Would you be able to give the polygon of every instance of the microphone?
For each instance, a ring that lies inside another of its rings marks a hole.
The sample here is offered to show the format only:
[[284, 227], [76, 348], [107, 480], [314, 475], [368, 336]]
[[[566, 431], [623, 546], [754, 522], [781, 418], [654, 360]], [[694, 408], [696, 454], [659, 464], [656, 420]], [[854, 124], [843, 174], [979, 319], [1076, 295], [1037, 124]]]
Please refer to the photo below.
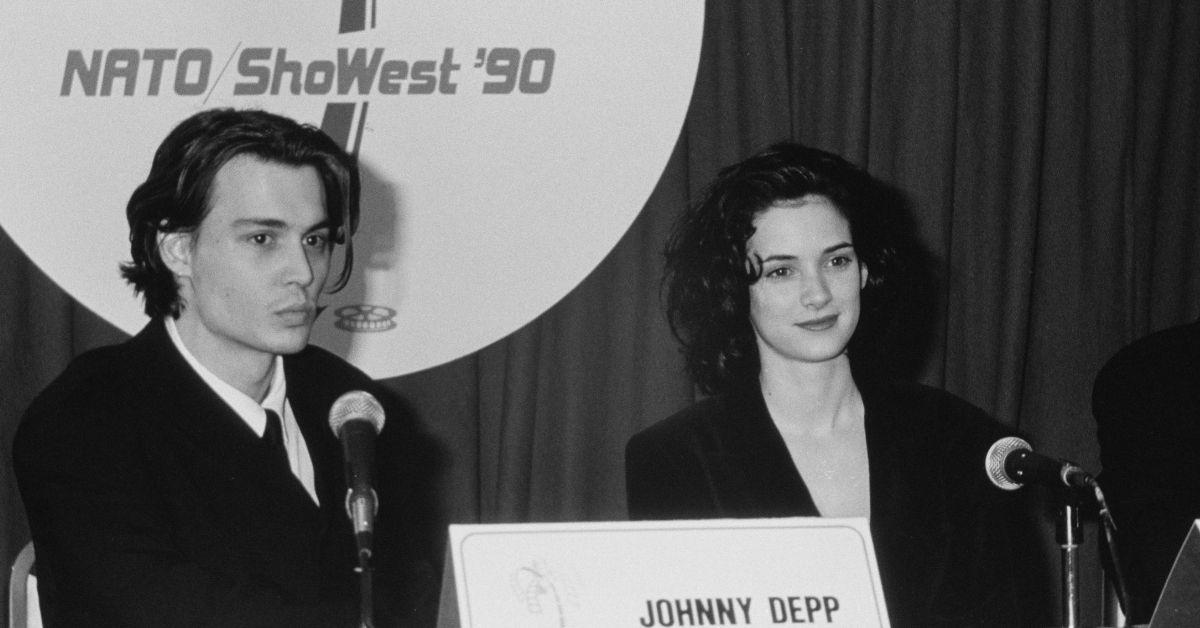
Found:
[[385, 420], [383, 407], [371, 394], [359, 389], [342, 394], [332, 405], [329, 417], [330, 428], [342, 443], [346, 479], [348, 488], [345, 504], [347, 514], [353, 525], [360, 561], [363, 565], [371, 556], [374, 518], [378, 508], [378, 499], [372, 485], [372, 472], [375, 454], [375, 437], [381, 430]]
[[1071, 462], [1052, 458], [1035, 453], [1028, 442], [1018, 437], [1005, 437], [995, 442], [989, 449], [985, 458], [985, 470], [992, 483], [1003, 490], [1014, 490], [1028, 483], [1033, 482], [1053, 486], [1087, 490], [1095, 486], [1095, 479], [1080, 467]]

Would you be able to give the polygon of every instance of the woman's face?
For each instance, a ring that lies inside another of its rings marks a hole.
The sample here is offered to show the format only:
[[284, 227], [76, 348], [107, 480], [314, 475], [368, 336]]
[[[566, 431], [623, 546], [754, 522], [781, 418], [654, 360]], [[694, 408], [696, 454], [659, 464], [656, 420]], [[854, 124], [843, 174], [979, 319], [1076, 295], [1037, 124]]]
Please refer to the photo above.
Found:
[[854, 249], [848, 222], [830, 200], [821, 195], [809, 195], [796, 200], [774, 204], [759, 214], [754, 221], [755, 233], [747, 242], [747, 257], [754, 267], [761, 265], [760, 278], [749, 287], [750, 317], [763, 364], [780, 360], [793, 362], [818, 363], [841, 357], [858, 323], [860, 311], [860, 292], [867, 280], [867, 270], [859, 261]]

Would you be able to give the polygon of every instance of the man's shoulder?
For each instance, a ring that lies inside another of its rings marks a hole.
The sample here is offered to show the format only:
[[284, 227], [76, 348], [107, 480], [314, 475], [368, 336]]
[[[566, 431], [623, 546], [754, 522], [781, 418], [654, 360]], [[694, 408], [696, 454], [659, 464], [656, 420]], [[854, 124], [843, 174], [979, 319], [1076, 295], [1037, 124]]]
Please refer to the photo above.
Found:
[[36, 396], [29, 409], [29, 413], [35, 413], [41, 406], [83, 403], [91, 403], [111, 397], [118, 389], [128, 384], [141, 364], [133, 358], [129, 340], [123, 343], [91, 349], [75, 357], [61, 373]]
[[1098, 389], [1102, 392], [1106, 387], [1135, 386], [1144, 385], [1150, 380], [1162, 377], [1173, 378], [1195, 373], [1194, 365], [1200, 362], [1200, 322], [1194, 322], [1157, 331], [1134, 341], [1113, 354], [1100, 370], [1097, 377]]
[[1185, 417], [1191, 415], [1200, 403], [1200, 334], [1200, 321], [1156, 331], [1133, 342], [1115, 353], [1100, 369], [1094, 381], [1092, 393], [1092, 409], [1096, 419], [1102, 423], [1110, 421], [1157, 424], [1162, 417]]
[[294, 410], [303, 415], [326, 416], [337, 398], [343, 394], [355, 390], [365, 391], [373, 395], [383, 406], [386, 413], [390, 418], [389, 424], [396, 422], [397, 416], [401, 411], [398, 401], [387, 389], [364, 372], [336, 354], [315, 345], [310, 345], [298, 353], [284, 356], [284, 363], [287, 380], [287, 395]]
[[93, 447], [101, 440], [108, 442], [132, 431], [127, 415], [115, 411], [129, 395], [147, 387], [138, 383], [135, 373], [140, 365], [132, 355], [128, 342], [90, 350], [74, 358], [58, 376], [38, 394], [26, 409], [14, 438], [13, 453], [17, 467], [30, 466], [36, 457], [48, 463], [59, 456], [69, 456], [71, 449], [78, 446]]
[[297, 354], [283, 356], [290, 383], [294, 377], [299, 381], [320, 381], [327, 382], [335, 387], [346, 385], [353, 387], [372, 386], [374, 381], [367, 374], [341, 357], [321, 347], [311, 344]]

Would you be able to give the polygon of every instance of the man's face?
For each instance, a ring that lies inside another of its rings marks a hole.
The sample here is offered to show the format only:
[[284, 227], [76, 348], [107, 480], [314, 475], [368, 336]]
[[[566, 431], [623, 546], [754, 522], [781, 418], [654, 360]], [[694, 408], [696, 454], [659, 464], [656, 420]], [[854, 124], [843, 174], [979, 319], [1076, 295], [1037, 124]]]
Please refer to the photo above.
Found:
[[169, 234], [159, 240], [166, 260], [183, 258], [176, 264], [167, 262], [181, 279], [181, 295], [185, 302], [177, 325], [186, 345], [206, 365], [218, 372], [225, 367], [263, 363], [255, 359], [298, 352], [307, 345], [319, 297], [329, 271], [332, 243], [322, 184], [315, 168], [269, 162], [246, 154], [233, 157], [216, 174], [210, 194], [210, 211], [193, 234]]

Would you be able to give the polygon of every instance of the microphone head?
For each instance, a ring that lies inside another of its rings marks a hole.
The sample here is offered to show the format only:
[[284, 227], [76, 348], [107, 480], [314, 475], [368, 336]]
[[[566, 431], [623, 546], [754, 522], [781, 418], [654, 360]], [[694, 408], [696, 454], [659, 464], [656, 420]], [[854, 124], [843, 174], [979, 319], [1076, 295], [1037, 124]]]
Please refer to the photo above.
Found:
[[344, 393], [332, 405], [329, 416], [329, 425], [335, 435], [339, 437], [342, 428], [345, 423], [352, 420], [364, 420], [370, 423], [376, 433], [380, 432], [384, 426], [385, 414], [383, 408], [373, 395], [360, 389]]
[[985, 470], [990, 481], [999, 488], [1006, 490], [1015, 490], [1021, 487], [1022, 483], [1015, 481], [1006, 471], [1005, 464], [1010, 454], [1019, 450], [1033, 451], [1031, 445], [1026, 441], [1018, 437], [1010, 436], [998, 440], [990, 447], [985, 457]]

